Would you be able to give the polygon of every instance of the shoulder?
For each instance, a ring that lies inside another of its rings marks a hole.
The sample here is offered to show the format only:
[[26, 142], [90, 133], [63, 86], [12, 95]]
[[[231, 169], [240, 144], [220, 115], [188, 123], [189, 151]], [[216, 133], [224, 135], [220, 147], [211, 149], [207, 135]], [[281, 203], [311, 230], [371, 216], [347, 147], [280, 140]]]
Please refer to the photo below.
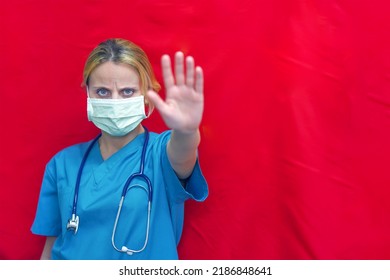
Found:
[[159, 146], [164, 145], [164, 147], [169, 140], [171, 136], [171, 130], [167, 130], [160, 133], [153, 132], [149, 132], [149, 141], [151, 145]]
[[153, 132], [149, 132], [149, 137], [148, 150], [152, 151], [154, 157], [156, 157], [165, 153], [166, 153], [166, 148], [169, 141], [171, 137], [171, 130], [167, 130], [160, 133]]
[[92, 140], [89, 141], [76, 144], [69, 146], [61, 150], [53, 156], [55, 157], [53, 158], [58, 158], [72, 156], [76, 156], [80, 154], [82, 155], [85, 152], [92, 141]]
[[88, 147], [92, 142], [94, 140], [90, 140], [90, 141], [78, 143], [67, 147], [62, 149], [55, 154], [50, 160], [47, 165], [48, 167], [52, 166], [53, 167], [60, 163], [68, 162], [68, 163], [72, 164], [73, 161], [79, 161], [83, 156]]

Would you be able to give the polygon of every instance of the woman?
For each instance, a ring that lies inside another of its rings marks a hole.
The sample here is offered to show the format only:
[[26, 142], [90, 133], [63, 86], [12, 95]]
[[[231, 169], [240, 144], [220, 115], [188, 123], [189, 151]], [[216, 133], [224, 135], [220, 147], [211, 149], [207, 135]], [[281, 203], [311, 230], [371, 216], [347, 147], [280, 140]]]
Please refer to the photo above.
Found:
[[[163, 55], [161, 60], [164, 84], [166, 89], [166, 99], [162, 100], [156, 92], [160, 89], [147, 57], [140, 47], [124, 39], [110, 39], [99, 44], [90, 54], [85, 64], [83, 84], [86, 88], [88, 118], [101, 130], [101, 134], [93, 140], [66, 148], [55, 155], [46, 166], [36, 216], [31, 230], [35, 234], [47, 236], [41, 259], [177, 259], [177, 245], [182, 234], [184, 201], [190, 198], [201, 202], [208, 196], [208, 187], [197, 160], [197, 150], [200, 140], [199, 128], [203, 111], [203, 75], [201, 67], [195, 67], [193, 57], [185, 57], [180, 51], [175, 54], [173, 75], [169, 56]], [[141, 123], [152, 111], [155, 105], [170, 130], [159, 134], [149, 132]], [[149, 109], [146, 116], [145, 106]]]

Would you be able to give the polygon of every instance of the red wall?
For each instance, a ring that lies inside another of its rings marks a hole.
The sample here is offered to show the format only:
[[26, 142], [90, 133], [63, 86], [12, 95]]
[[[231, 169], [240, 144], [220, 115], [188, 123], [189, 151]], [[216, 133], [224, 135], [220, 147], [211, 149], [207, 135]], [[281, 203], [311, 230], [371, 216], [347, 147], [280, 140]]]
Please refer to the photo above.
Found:
[[[161, 82], [159, 59], [163, 53], [173, 54], [177, 49], [192, 55], [205, 71], [205, 110], [201, 131], [200, 161], [210, 189], [210, 196], [205, 203], [189, 202], [186, 206], [185, 226], [179, 252], [182, 259], [390, 259], [390, 253], [390, 38], [389, 3], [385, 0], [261, 0], [198, 0], [126, 1], [122, 0], [50, 1], [7, 0], [0, 3], [0, 209], [2, 225], [0, 229], [0, 259], [37, 259], [40, 255], [44, 239], [30, 234], [45, 163], [59, 150], [69, 145], [92, 138], [98, 131], [86, 118], [86, 97], [81, 87], [83, 65], [88, 54], [100, 41], [112, 37], [123, 37], [141, 45], [148, 54]], [[166, 128], [157, 112], [145, 123], [155, 132]]]

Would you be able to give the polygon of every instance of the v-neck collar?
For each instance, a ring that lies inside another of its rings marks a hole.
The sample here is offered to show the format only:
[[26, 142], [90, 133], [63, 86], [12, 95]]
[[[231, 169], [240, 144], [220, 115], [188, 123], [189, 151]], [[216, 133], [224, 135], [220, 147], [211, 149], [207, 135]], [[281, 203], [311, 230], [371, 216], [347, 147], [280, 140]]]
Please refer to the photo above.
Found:
[[97, 162], [100, 163], [93, 169], [93, 175], [95, 183], [95, 187], [99, 188], [100, 183], [107, 174], [111, 170], [122, 160], [130, 156], [141, 149], [142, 149], [144, 143], [145, 137], [145, 132], [138, 135], [131, 141], [108, 158], [105, 161], [102, 157], [100, 150], [100, 146], [98, 143], [94, 145], [93, 149], [93, 153]]

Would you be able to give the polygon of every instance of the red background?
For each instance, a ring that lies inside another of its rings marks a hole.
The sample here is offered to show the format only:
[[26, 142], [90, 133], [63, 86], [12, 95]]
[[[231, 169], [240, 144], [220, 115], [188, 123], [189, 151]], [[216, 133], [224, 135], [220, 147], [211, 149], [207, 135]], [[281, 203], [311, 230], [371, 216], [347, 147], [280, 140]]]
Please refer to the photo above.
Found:
[[[202, 141], [199, 152], [201, 165], [209, 184], [210, 194], [205, 203], [189, 202], [186, 206], [185, 225], [179, 251], [181, 259], [390, 259], [390, 145], [390, 4], [385, 0], [228, 0], [170, 0], [154, 1], [148, 0], [22, 1], [1, 1], [0, 8], [0, 148], [0, 259], [39, 259], [44, 240], [30, 233], [45, 164], [59, 150], [72, 144], [91, 139], [98, 131], [86, 118], [86, 97], [81, 87], [83, 65], [89, 52], [102, 40], [113, 37], [127, 38], [140, 45], [149, 55], [157, 76], [161, 82], [160, 55], [180, 50], [195, 57], [196, 62], [205, 69], [205, 112], [201, 127]], [[156, 111], [146, 123], [150, 129], [159, 132], [166, 128]]]

